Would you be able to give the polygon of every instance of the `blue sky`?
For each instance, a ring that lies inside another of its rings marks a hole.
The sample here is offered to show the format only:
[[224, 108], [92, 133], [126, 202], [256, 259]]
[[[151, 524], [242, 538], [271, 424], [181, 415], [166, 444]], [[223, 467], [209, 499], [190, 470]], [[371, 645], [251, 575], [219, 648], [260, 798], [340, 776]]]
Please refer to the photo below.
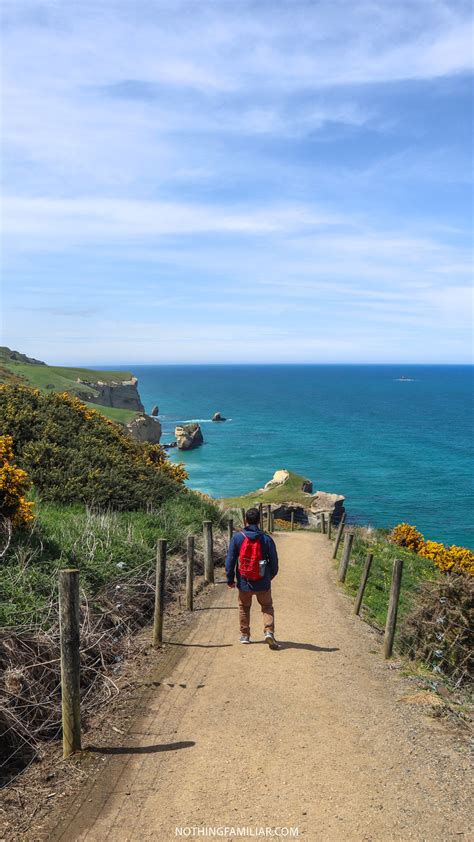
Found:
[[3, 0], [3, 152], [2, 343], [54, 363], [301, 362], [466, 362], [472, 361], [472, 6], [463, 0], [176, 0]]

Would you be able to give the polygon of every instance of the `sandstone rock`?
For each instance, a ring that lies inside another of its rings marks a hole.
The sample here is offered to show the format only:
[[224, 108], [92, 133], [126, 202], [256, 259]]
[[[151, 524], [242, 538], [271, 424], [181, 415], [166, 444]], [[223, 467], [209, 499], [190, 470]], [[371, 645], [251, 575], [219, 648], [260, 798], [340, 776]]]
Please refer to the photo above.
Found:
[[274, 518], [291, 522], [291, 516], [293, 512], [295, 522], [304, 525], [308, 525], [308, 513], [304, 506], [294, 503], [288, 502], [290, 503], [276, 504], [272, 505], [272, 513]]
[[212, 418], [213, 423], [214, 422], [222, 422], [226, 421], [226, 418], [222, 416], [220, 412], [215, 412]]
[[157, 417], [159, 414], [159, 407], [156, 405], [152, 408], [151, 412], [151, 416], [153, 417]]
[[142, 413], [145, 411], [139, 395], [137, 387], [138, 379], [133, 377], [127, 381], [112, 382], [106, 383], [100, 380], [93, 382], [77, 379], [78, 384], [86, 385], [93, 389], [93, 394], [87, 393], [81, 394], [79, 391], [78, 396], [89, 402], [116, 408], [128, 409]]
[[318, 514], [322, 512], [326, 513], [330, 512], [333, 523], [338, 523], [340, 520], [344, 511], [344, 496], [322, 491], [317, 491], [311, 504], [311, 513]]
[[196, 423], [190, 423], [176, 426], [175, 431], [176, 440], [178, 449], [185, 450], [192, 449], [202, 445], [204, 440], [200, 426]]
[[136, 441], [143, 442], [149, 442], [155, 444], [159, 444], [162, 430], [160, 422], [156, 419], [144, 414], [140, 414], [126, 426], [129, 433]]

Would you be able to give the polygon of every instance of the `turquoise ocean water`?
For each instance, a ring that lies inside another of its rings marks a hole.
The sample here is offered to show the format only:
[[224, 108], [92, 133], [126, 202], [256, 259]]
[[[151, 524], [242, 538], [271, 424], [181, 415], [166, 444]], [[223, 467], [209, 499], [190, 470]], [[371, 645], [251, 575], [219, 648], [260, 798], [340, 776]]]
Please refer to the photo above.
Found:
[[[385, 527], [404, 520], [414, 524], [429, 538], [474, 548], [473, 505], [473, 368], [468, 366], [399, 366], [319, 365], [227, 366], [131, 366], [139, 379], [139, 391], [148, 413], [156, 402], [159, 406], [165, 441], [172, 441], [175, 423], [197, 419], [201, 425], [206, 445], [188, 453], [170, 451], [173, 457], [185, 461], [191, 487], [219, 497], [244, 493], [263, 485], [279, 467], [299, 472], [314, 481], [314, 489], [345, 494], [347, 514], [355, 521]], [[214, 411], [219, 411], [230, 420], [223, 424], [210, 423]]]

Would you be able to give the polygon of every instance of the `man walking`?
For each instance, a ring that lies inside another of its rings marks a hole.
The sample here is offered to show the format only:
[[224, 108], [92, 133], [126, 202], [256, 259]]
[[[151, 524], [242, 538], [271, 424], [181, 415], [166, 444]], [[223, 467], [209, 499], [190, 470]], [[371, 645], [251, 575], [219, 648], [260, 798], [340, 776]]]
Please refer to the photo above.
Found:
[[271, 582], [278, 572], [278, 558], [275, 544], [272, 538], [260, 529], [259, 508], [249, 508], [245, 514], [246, 525], [243, 531], [235, 533], [231, 539], [226, 559], [226, 573], [228, 587], [235, 588], [235, 578], [237, 582], [240, 626], [240, 643], [250, 644], [250, 613], [253, 594], [255, 594], [262, 609], [265, 640], [271, 649], [280, 649], [274, 635], [274, 613], [271, 589]]

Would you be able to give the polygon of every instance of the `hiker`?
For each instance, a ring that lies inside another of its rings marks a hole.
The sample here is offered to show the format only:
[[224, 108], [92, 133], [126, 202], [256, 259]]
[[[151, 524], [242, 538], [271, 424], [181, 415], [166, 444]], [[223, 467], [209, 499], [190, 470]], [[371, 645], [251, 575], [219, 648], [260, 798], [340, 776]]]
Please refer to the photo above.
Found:
[[227, 587], [235, 588], [235, 578], [237, 582], [240, 626], [240, 643], [250, 644], [250, 614], [252, 598], [255, 593], [263, 614], [265, 642], [273, 649], [280, 649], [274, 635], [274, 613], [271, 589], [271, 582], [278, 572], [278, 558], [275, 544], [272, 538], [260, 529], [260, 514], [258, 508], [249, 508], [245, 514], [246, 524], [243, 531], [235, 533], [231, 539], [226, 559]]

